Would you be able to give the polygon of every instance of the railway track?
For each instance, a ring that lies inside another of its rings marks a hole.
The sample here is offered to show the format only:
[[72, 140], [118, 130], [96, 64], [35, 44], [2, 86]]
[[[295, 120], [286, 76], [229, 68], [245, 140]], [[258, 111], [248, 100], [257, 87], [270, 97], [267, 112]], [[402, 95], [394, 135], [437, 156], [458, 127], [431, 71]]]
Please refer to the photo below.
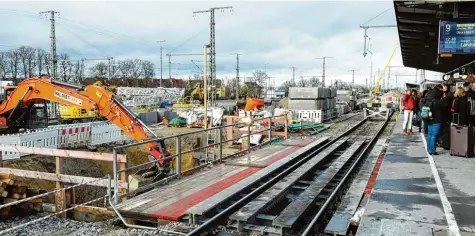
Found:
[[373, 146], [379, 135], [384, 129], [388, 120], [384, 122], [363, 120], [341, 135], [330, 140], [317, 141], [314, 147], [301, 153], [295, 158], [269, 173], [214, 207], [198, 216], [190, 216], [189, 221], [200, 226], [191, 231], [187, 235], [202, 235], [208, 233], [214, 234], [223, 233], [242, 235], [256, 234], [263, 235], [316, 235], [324, 225], [327, 220], [321, 220], [332, 214], [332, 209], [337, 199], [351, 182], [352, 176], [358, 172], [359, 166]]

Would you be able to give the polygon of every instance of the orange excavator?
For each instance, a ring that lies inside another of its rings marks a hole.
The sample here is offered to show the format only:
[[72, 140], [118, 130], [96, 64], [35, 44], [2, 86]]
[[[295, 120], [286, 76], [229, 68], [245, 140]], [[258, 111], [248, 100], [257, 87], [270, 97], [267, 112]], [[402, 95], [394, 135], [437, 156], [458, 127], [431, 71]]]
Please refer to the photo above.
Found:
[[[41, 104], [48, 101], [79, 107], [88, 111], [94, 111], [110, 121], [120, 128], [123, 132], [136, 141], [141, 141], [157, 137], [155, 133], [149, 128], [128, 108], [119, 100], [115, 96], [112, 92], [101, 86], [95, 85], [81, 86], [52, 80], [45, 78], [31, 78], [23, 81], [15, 88], [11, 91], [8, 91], [6, 98], [0, 104], [0, 129], [6, 132], [14, 132], [24, 127], [30, 116], [33, 108], [36, 104]], [[158, 162], [159, 174], [169, 171], [169, 161], [162, 160], [165, 156], [169, 156], [163, 141], [144, 144], [148, 149], [150, 153]]]

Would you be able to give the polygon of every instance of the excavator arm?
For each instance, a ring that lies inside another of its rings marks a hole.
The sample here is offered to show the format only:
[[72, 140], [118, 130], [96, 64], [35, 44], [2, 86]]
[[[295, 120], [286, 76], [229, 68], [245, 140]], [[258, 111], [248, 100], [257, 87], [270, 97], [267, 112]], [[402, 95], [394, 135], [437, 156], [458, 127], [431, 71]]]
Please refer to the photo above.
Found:
[[[137, 141], [141, 141], [152, 138], [156, 136], [138, 117], [117, 99], [112, 92], [107, 90], [101, 86], [93, 85], [86, 86], [85, 88], [60, 82], [53, 81], [49, 79], [37, 78], [31, 78], [21, 82], [15, 90], [0, 105], [0, 126], [7, 126], [14, 121], [10, 120], [17, 109], [24, 108], [36, 103], [46, 100], [66, 105], [70, 105], [93, 111], [97, 111], [100, 115], [106, 118], [117, 126], [130, 137]], [[160, 166], [168, 165], [168, 161], [161, 160], [168, 154], [163, 143], [152, 142], [144, 144], [148, 149], [153, 157], [158, 160]]]

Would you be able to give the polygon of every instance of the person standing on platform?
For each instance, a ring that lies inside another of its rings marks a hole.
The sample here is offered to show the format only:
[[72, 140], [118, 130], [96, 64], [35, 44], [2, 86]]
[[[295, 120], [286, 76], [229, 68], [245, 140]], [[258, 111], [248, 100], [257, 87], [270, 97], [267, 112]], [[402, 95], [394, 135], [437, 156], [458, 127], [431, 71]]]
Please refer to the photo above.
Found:
[[458, 87], [455, 93], [455, 97], [452, 104], [451, 110], [452, 114], [457, 114], [455, 118], [453, 115], [454, 121], [453, 119], [451, 120], [457, 124], [464, 126], [468, 126], [469, 125], [468, 98], [463, 88], [462, 87]]
[[[427, 95], [430, 90], [424, 90], [421, 95], [418, 105], [419, 109], [419, 115], [421, 118], [421, 112], [422, 108], [426, 101]], [[425, 122], [422, 118], [421, 120], [421, 124], [420, 133], [422, 128], [425, 136], [427, 135], [428, 128], [427, 130], [427, 122]]]
[[428, 124], [428, 134], [426, 138], [427, 142], [427, 152], [432, 155], [440, 155], [436, 151], [436, 144], [437, 140], [443, 120], [444, 119], [443, 114], [446, 108], [445, 103], [442, 99], [443, 96], [442, 85], [436, 85], [434, 89], [428, 93], [425, 105], [430, 107], [432, 115], [432, 118], [426, 121]]
[[412, 126], [413, 111], [415, 107], [415, 102], [410, 89], [407, 89], [403, 97], [404, 116], [403, 127], [403, 134], [406, 135], [412, 134], [411, 128]]
[[469, 121], [468, 119], [469, 126], [474, 127], [475, 125], [475, 99], [474, 82], [472, 85], [473, 89], [471, 89], [471, 83], [467, 82], [466, 81], [463, 85], [463, 88], [466, 94], [468, 101], [468, 112], [467, 110], [468, 116]]
[[445, 150], [449, 150], [450, 148], [450, 127], [452, 119], [451, 114], [451, 106], [454, 99], [454, 95], [451, 91], [451, 84], [443, 84], [442, 90], [443, 92], [443, 100], [445, 104], [443, 114], [443, 118], [440, 130], [439, 141], [440, 146], [444, 148]]

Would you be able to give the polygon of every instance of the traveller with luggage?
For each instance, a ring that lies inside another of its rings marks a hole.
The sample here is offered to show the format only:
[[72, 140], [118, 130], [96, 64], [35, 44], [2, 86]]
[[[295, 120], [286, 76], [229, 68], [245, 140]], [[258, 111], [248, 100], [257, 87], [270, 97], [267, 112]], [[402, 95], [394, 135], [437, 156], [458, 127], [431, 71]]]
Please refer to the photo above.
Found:
[[436, 144], [437, 140], [443, 120], [443, 113], [445, 109], [445, 102], [442, 100], [443, 94], [441, 85], [436, 85], [435, 88], [428, 93], [425, 103], [422, 109], [422, 117], [428, 125], [428, 134], [426, 138], [427, 142], [427, 152], [432, 155], [440, 155], [436, 151]]

